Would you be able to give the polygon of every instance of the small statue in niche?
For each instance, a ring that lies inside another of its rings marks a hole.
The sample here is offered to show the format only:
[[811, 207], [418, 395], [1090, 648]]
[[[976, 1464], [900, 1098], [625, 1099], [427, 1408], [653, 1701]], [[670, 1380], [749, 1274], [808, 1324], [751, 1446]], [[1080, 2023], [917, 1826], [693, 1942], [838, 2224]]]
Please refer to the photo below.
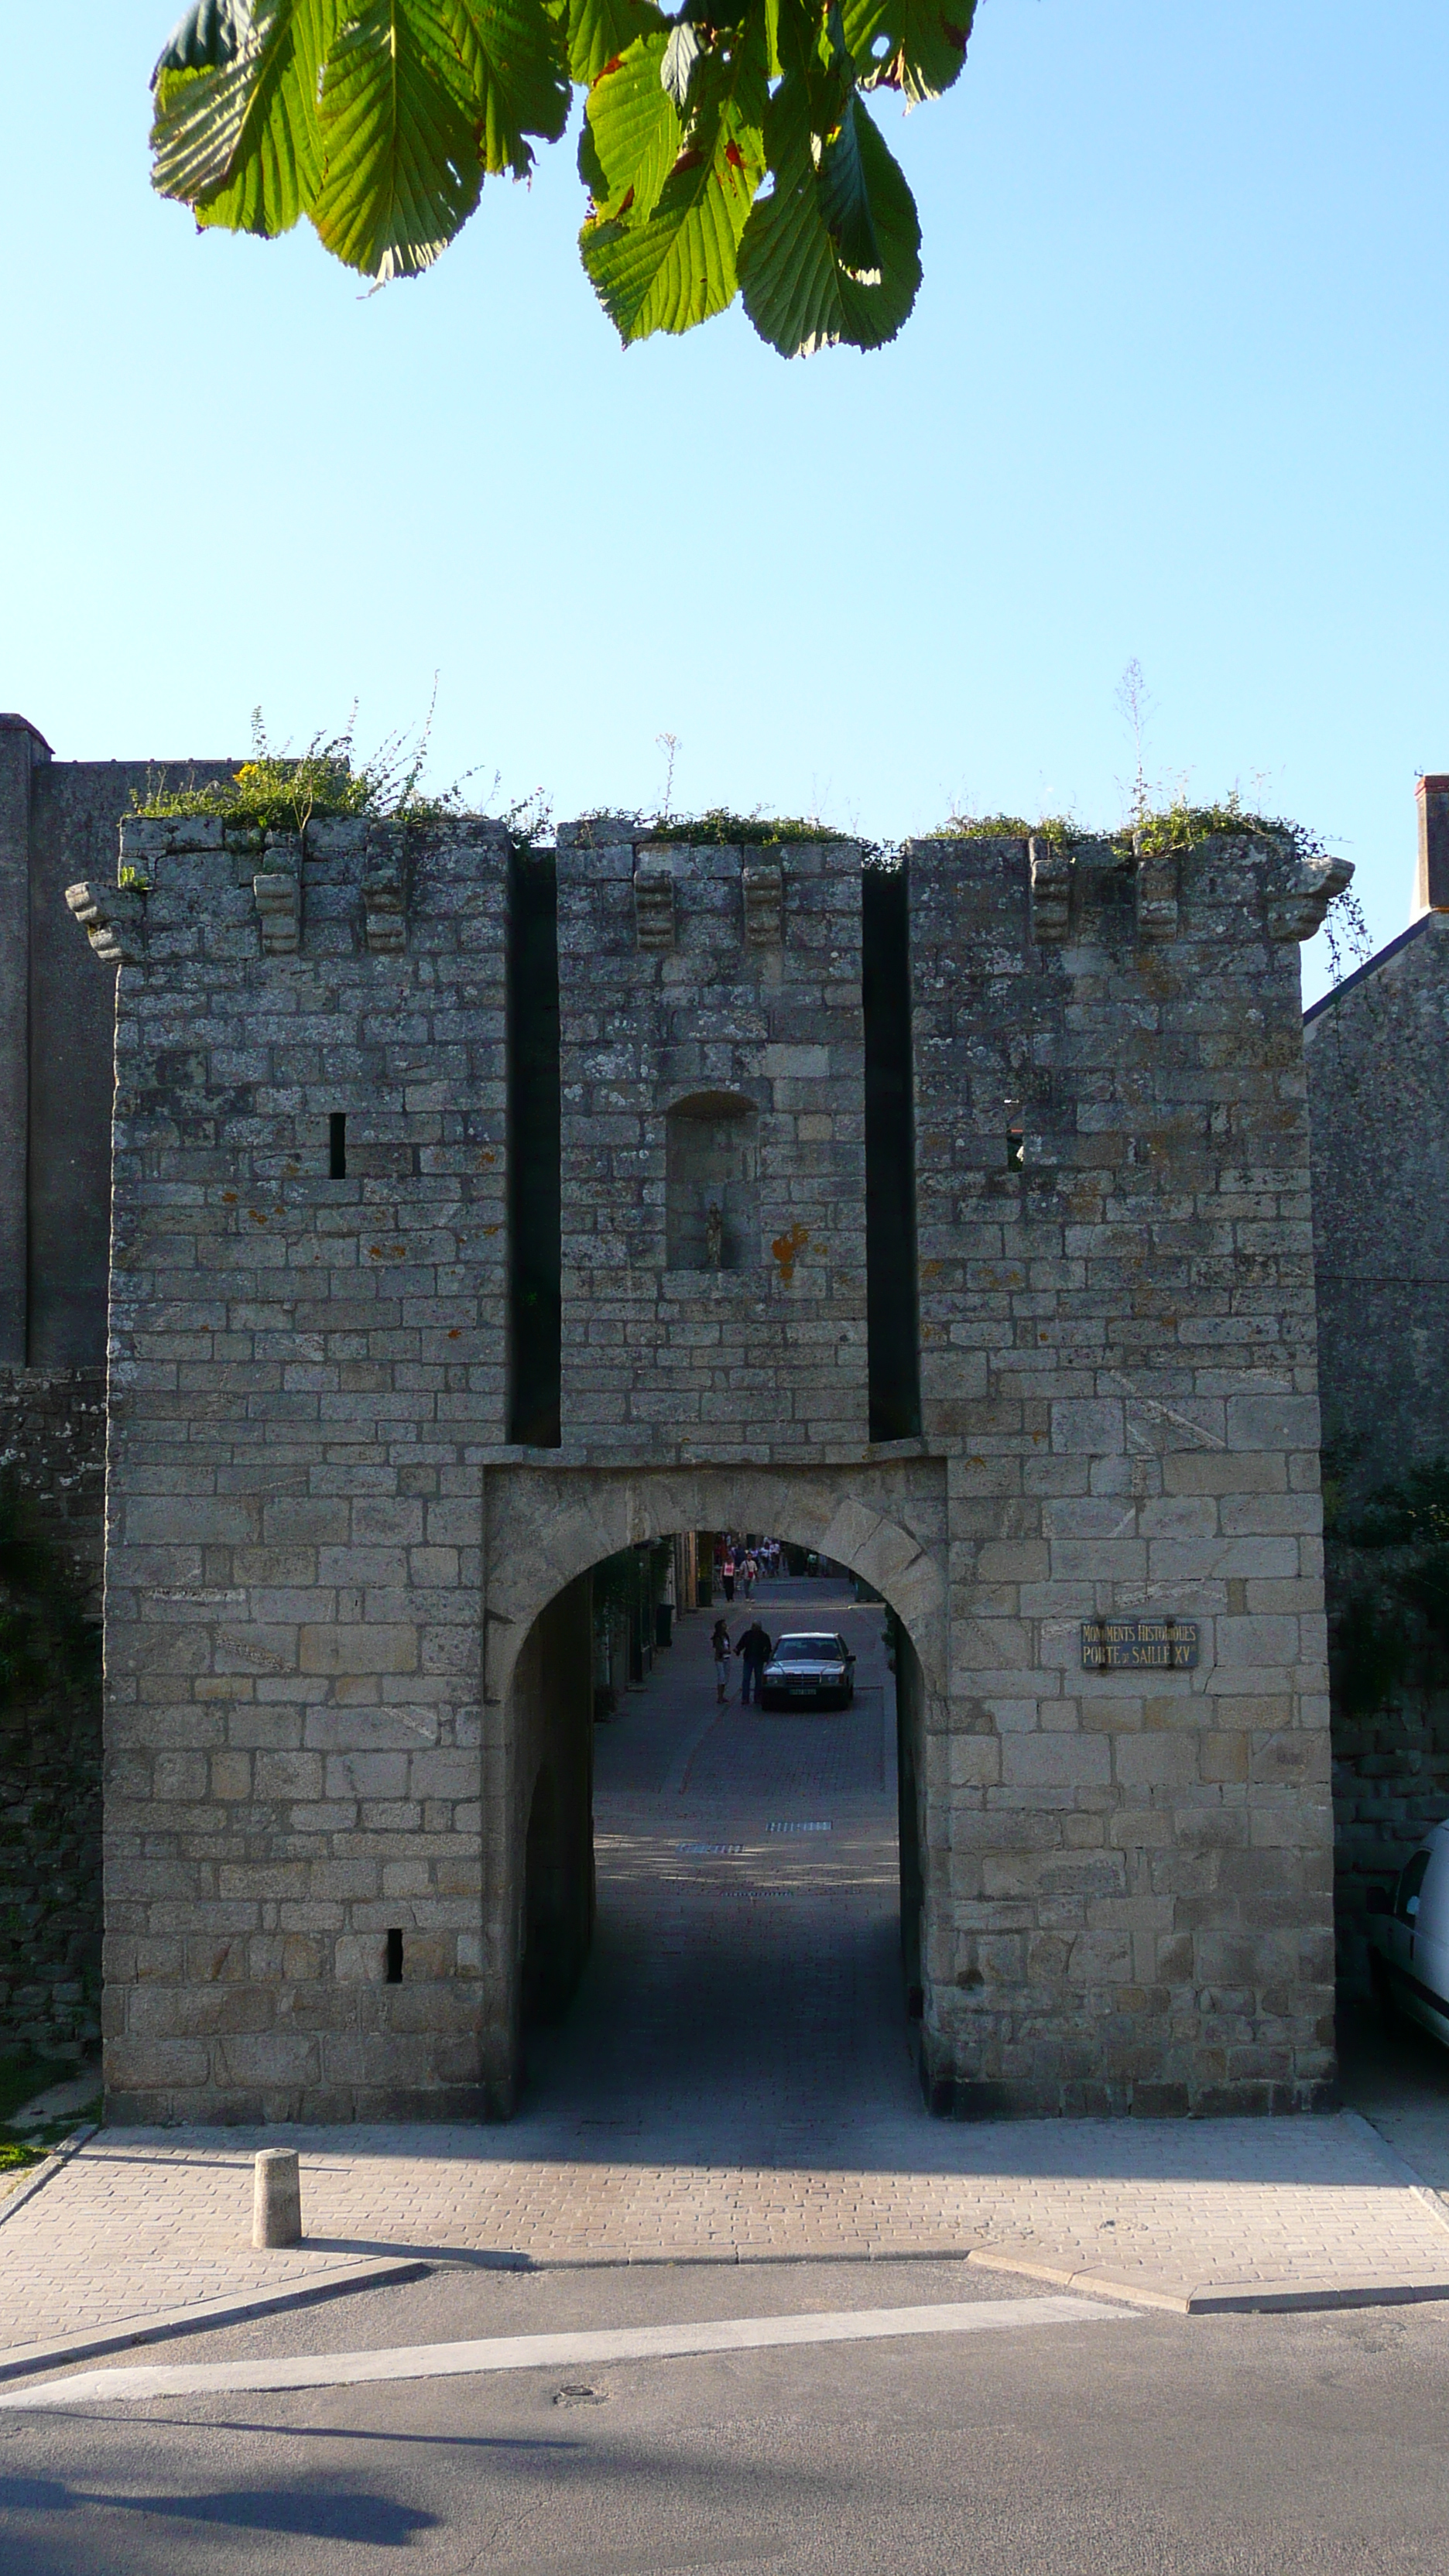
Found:
[[711, 1202], [707, 1208], [705, 1222], [705, 1234], [707, 1266], [717, 1271], [723, 1268], [723, 1218], [721, 1206], [716, 1202]]

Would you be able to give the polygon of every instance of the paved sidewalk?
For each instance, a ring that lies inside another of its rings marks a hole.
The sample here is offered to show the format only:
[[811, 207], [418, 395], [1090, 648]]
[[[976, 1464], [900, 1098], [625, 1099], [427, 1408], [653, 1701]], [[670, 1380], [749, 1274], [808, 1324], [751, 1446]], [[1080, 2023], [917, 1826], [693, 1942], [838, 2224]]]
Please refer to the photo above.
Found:
[[469, 2129], [301, 2131], [307, 2246], [263, 2255], [249, 2249], [250, 2153], [269, 2133], [100, 2134], [0, 2232], [0, 2344], [15, 2345], [218, 2298], [290, 2286], [368, 2253], [557, 2263], [954, 2254], [980, 2249], [992, 2256], [1180, 2299], [1207, 2289], [1449, 2284], [1449, 2227], [1403, 2182], [1352, 2115], [1288, 2123], [1141, 2124], [1039, 2123], [955, 2127], [925, 2139], [872, 2137], [875, 2159], [852, 2168], [713, 2166], [635, 2153], [628, 2161], [563, 2159], [550, 2138]]
[[[0, 2346], [16, 2346], [231, 2296], [270, 2293], [371, 2254], [547, 2264], [972, 2254], [1181, 2301], [1196, 2293], [1449, 2289], [1449, 2205], [1411, 2187], [1371, 2129], [1352, 2114], [1296, 2121], [940, 2123], [922, 2111], [899, 2001], [891, 1687], [879, 1653], [880, 1616], [827, 1593], [782, 1599], [761, 1594], [766, 1625], [847, 1626], [860, 1656], [858, 1707], [848, 1718], [715, 1711], [704, 1620], [688, 1621], [657, 1676], [598, 1737], [599, 1932], [594, 1959], [568, 2021], [536, 2046], [523, 2113], [509, 2126], [235, 2132], [102, 2130], [0, 2225]], [[249, 2248], [252, 2153], [283, 2136], [302, 2150], [305, 2246], [259, 2254]]]

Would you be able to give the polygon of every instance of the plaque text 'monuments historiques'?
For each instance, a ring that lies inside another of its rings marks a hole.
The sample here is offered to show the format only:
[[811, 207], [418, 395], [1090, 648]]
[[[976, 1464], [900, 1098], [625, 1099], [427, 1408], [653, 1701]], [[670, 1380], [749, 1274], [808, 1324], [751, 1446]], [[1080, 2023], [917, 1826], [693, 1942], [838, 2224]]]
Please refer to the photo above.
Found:
[[1196, 1621], [1167, 1618], [1125, 1617], [1092, 1619], [1081, 1623], [1081, 1659], [1084, 1668], [1102, 1670], [1189, 1670], [1197, 1667], [1200, 1630]]

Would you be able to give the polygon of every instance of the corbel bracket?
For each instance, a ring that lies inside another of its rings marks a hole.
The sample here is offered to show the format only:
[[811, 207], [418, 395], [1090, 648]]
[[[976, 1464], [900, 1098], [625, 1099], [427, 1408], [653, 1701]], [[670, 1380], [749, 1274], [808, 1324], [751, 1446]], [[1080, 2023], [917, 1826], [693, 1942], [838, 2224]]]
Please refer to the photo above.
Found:
[[1320, 928], [1330, 902], [1349, 885], [1355, 872], [1352, 863], [1340, 857], [1300, 858], [1287, 880], [1269, 888], [1267, 914], [1269, 938], [1295, 944], [1311, 938]]
[[266, 955], [294, 955], [298, 951], [300, 939], [300, 878], [298, 874], [279, 869], [269, 869], [252, 877], [253, 892], [260, 924], [262, 953]]
[[744, 865], [742, 875], [745, 939], [748, 946], [764, 949], [782, 946], [783, 939], [783, 911], [784, 871], [781, 861], [758, 861]]
[[139, 888], [95, 885], [82, 880], [65, 889], [65, 903], [85, 931], [94, 954], [106, 963], [135, 962], [143, 951], [145, 919], [144, 896]]
[[1032, 838], [1029, 844], [1031, 901], [1031, 936], [1038, 945], [1061, 944], [1069, 937], [1070, 924], [1072, 863], [1070, 851], [1052, 840]]
[[644, 950], [663, 951], [674, 947], [676, 934], [674, 876], [669, 867], [641, 859], [636, 865], [633, 879], [637, 946]]
[[365, 872], [362, 886], [365, 940], [368, 951], [374, 954], [401, 954], [406, 944], [407, 891], [403, 849], [399, 832], [390, 825], [375, 826], [369, 831]]
[[1135, 897], [1137, 932], [1142, 941], [1169, 941], [1177, 937], [1179, 926], [1177, 860], [1170, 852], [1138, 856], [1135, 874]]

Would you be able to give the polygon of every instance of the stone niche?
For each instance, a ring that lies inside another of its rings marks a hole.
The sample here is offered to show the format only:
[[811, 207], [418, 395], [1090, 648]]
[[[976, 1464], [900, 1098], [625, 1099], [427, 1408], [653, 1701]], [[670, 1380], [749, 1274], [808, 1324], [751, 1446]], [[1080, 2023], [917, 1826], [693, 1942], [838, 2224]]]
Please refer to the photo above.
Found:
[[758, 1167], [758, 1112], [754, 1103], [737, 1095], [711, 1092], [693, 1094], [673, 1105], [666, 1117], [666, 1268], [672, 1272], [742, 1272], [755, 1268], [760, 1261]]

